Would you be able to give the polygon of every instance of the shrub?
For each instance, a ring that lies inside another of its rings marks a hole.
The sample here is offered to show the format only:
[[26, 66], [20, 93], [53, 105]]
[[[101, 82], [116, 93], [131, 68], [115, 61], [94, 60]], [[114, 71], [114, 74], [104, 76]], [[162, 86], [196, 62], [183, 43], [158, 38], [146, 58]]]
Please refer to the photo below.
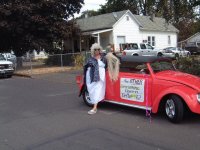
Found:
[[192, 56], [190, 57], [178, 58], [180, 59], [176, 60], [175, 65], [177, 69], [183, 72], [184, 72], [195, 75], [200, 76], [200, 57], [196, 56]]
[[74, 58], [75, 67], [80, 68], [82, 68], [84, 64], [85, 60], [85, 56], [80, 54], [79, 55], [75, 55]]

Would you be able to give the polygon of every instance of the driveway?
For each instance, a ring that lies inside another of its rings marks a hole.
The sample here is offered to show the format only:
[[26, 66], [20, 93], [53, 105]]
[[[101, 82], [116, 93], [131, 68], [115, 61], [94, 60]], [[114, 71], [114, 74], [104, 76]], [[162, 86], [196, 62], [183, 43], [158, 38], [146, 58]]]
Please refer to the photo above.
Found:
[[78, 96], [78, 89], [75, 83], [75, 75], [81, 73], [78, 71], [70, 71], [72, 72], [59, 73], [33, 76], [33, 78], [14, 77], [10, 79], [0, 79], [0, 150], [95, 150], [127, 150], [131, 149], [144, 150], [175, 150], [179, 149], [184, 150], [194, 150], [200, 147], [200, 132], [199, 128], [200, 120], [200, 115], [192, 115], [181, 124], [173, 124], [167, 121], [163, 115], [151, 115], [151, 118], [145, 116], [145, 111], [104, 103], [100, 104], [98, 113], [92, 116], [87, 114], [88, 108]]

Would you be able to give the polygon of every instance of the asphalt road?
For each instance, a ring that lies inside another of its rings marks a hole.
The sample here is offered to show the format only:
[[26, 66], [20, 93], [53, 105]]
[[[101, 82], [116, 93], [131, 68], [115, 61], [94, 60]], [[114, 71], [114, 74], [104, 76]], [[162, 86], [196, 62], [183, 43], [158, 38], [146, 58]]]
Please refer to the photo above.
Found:
[[181, 124], [173, 124], [167, 121], [163, 115], [152, 115], [151, 118], [145, 116], [145, 111], [111, 104], [103, 103], [100, 106], [97, 114], [91, 116], [87, 114], [88, 108], [78, 96], [78, 89], [75, 83], [75, 77], [78, 72], [69, 72], [65, 73], [59, 73], [43, 75], [39, 75], [32, 78], [14, 77], [10, 79], [0, 79], [0, 150], [128, 150], [132, 149], [141, 150], [200, 150], [200, 115], [192, 115], [184, 120]]

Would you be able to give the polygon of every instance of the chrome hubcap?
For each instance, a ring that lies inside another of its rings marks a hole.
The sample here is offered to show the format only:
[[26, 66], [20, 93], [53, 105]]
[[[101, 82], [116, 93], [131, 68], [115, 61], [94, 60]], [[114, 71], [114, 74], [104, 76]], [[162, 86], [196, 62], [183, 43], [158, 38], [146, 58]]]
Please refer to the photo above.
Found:
[[172, 99], [168, 99], [166, 102], [165, 106], [165, 110], [167, 115], [169, 118], [173, 118], [175, 115], [175, 105], [173, 100]]

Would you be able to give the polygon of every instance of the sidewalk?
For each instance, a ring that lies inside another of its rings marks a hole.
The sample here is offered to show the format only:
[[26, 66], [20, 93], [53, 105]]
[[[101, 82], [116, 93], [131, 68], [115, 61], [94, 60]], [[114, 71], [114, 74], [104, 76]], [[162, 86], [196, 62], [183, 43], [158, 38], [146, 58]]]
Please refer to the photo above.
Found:
[[74, 70], [81, 70], [80, 68], [70, 67], [45, 67], [43, 68], [34, 68], [31, 70], [32, 69], [26, 70], [19, 70], [15, 71], [13, 75], [18, 76], [27, 77], [31, 78], [36, 75], [48, 74], [53, 73], [64, 72]]

